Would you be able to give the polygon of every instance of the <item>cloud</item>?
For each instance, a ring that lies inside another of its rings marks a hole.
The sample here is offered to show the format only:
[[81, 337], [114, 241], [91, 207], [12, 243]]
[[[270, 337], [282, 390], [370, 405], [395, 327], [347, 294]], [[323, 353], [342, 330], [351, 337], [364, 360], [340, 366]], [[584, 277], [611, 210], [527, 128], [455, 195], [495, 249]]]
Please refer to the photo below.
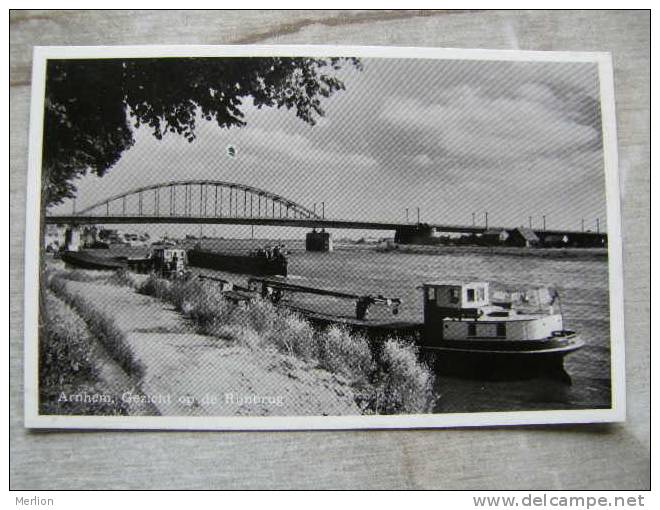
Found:
[[284, 156], [290, 158], [296, 162], [310, 166], [332, 166], [342, 163], [347, 163], [354, 167], [372, 166], [376, 164], [376, 160], [369, 155], [344, 151], [339, 148], [330, 144], [323, 148], [313, 144], [310, 138], [298, 133], [291, 133], [280, 130], [270, 130], [259, 127], [246, 127], [241, 135], [243, 151], [264, 151], [272, 157]]
[[404, 154], [426, 155], [430, 159], [469, 164], [497, 162], [501, 164], [530, 160], [538, 156], [565, 155], [599, 146], [600, 133], [591, 126], [576, 122], [572, 113], [549, 88], [540, 85], [526, 84], [515, 97], [490, 97], [467, 85], [448, 90], [442, 102], [426, 105], [417, 100], [393, 96], [386, 102], [379, 119], [391, 138], [398, 138], [401, 142], [398, 146]]

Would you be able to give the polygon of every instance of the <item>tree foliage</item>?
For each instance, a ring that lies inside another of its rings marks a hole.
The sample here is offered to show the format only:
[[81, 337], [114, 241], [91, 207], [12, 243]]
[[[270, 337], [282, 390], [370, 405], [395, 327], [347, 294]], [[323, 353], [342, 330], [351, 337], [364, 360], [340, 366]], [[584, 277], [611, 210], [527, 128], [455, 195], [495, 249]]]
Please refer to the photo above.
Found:
[[304, 122], [313, 125], [316, 117], [325, 115], [320, 101], [345, 87], [335, 72], [348, 62], [359, 69], [361, 65], [357, 59], [322, 59], [308, 58], [257, 57], [253, 58], [177, 58], [78, 60], [50, 60], [47, 67], [43, 152], [43, 184], [45, 205], [54, 205], [76, 195], [75, 179], [90, 171], [102, 177], [134, 143], [133, 127], [148, 126], [158, 140], [168, 132], [181, 135], [191, 142], [195, 139], [196, 118], [200, 112], [204, 120], [215, 121], [221, 129], [244, 125], [243, 100], [250, 95], [256, 108], [268, 107], [285, 108], [293, 111]]

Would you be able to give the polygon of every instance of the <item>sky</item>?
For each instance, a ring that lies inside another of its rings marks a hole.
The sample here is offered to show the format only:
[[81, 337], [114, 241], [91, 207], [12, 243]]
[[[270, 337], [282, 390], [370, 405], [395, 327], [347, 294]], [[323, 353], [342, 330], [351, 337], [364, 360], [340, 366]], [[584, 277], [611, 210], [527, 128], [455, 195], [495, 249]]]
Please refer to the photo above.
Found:
[[[597, 64], [583, 63], [511, 62], [460, 60], [362, 58], [363, 71], [348, 67], [339, 72], [347, 88], [322, 102], [326, 114], [314, 127], [303, 123], [292, 111], [254, 108], [248, 98], [244, 103], [246, 127], [225, 129], [199, 118], [196, 140], [191, 143], [172, 133], [159, 142], [145, 126], [134, 131], [135, 144], [102, 179], [89, 174], [78, 181], [77, 210], [116, 194], [141, 186], [182, 179], [215, 179], [247, 184], [275, 192], [311, 208], [314, 203], [325, 202], [326, 217], [347, 219], [405, 221], [405, 208], [415, 220], [417, 206], [423, 222], [471, 225], [474, 212], [477, 224], [483, 224], [486, 211], [489, 225], [508, 226], [528, 225], [531, 215], [534, 228], [541, 228], [543, 214], [549, 229], [580, 229], [583, 218], [587, 229], [594, 229], [598, 217], [602, 231], [606, 229], [605, 189]], [[50, 213], [71, 213], [71, 202], [53, 208]], [[236, 148], [236, 157], [227, 156], [228, 145]], [[245, 231], [237, 227], [211, 227], [228, 231]]]

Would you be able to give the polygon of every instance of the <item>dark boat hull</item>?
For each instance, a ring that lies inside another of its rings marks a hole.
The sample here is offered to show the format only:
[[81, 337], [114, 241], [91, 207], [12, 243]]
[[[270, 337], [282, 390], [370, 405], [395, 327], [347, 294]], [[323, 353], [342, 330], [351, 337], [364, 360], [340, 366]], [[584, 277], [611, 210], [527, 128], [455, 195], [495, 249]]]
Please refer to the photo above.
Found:
[[287, 260], [283, 257], [270, 259], [265, 257], [246, 255], [237, 255], [223, 254], [193, 249], [187, 251], [188, 261], [189, 265], [204, 268], [243, 274], [260, 275], [287, 275]]
[[127, 258], [126, 262], [128, 269], [137, 273], [143, 274], [147, 274], [152, 271], [154, 266], [153, 261], [150, 257], [145, 257], [143, 258]]
[[564, 369], [564, 357], [585, 345], [575, 333], [567, 334], [536, 341], [491, 341], [483, 340], [443, 341], [433, 346], [422, 345], [425, 360], [440, 374], [473, 379], [488, 380], [509, 380], [539, 377], [549, 377], [570, 382], [570, 377]]
[[108, 257], [103, 257], [82, 252], [78, 252], [66, 251], [61, 255], [61, 259], [68, 265], [82, 269], [95, 270], [111, 270], [126, 269], [128, 264], [124, 261], [115, 259]]

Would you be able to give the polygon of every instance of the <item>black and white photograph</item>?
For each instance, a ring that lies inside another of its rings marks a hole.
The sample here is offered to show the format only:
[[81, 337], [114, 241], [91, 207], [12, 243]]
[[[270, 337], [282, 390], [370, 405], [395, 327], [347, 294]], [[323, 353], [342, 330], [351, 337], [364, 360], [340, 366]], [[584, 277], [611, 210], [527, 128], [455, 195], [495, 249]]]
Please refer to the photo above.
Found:
[[332, 46], [148, 46], [142, 47], [35, 47], [33, 68], [26, 237], [25, 418], [28, 428], [289, 429], [390, 428], [623, 421], [625, 414], [622, 257], [612, 67], [610, 54]]

